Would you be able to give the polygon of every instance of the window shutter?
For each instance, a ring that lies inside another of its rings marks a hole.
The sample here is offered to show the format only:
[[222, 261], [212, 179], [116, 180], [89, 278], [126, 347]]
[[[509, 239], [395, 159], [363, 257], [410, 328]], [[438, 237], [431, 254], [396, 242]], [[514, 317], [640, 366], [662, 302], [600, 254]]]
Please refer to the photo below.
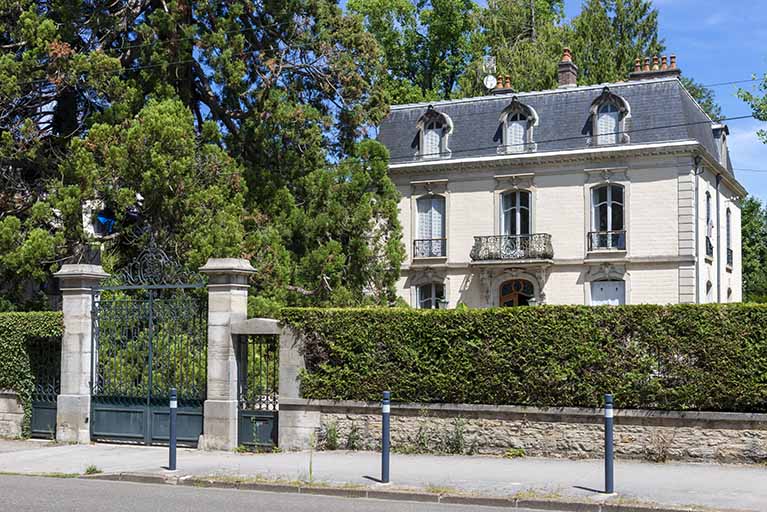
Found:
[[422, 154], [426, 158], [437, 158], [440, 153], [441, 129], [425, 129], [423, 138], [424, 142], [424, 146]]
[[598, 140], [600, 144], [617, 144], [617, 134], [618, 128], [619, 116], [619, 112], [601, 112], [598, 116], [598, 124], [597, 128], [598, 134]]
[[418, 225], [417, 234], [417, 239], [430, 239], [432, 229], [431, 224], [432, 220], [431, 211], [431, 198], [429, 197], [419, 198], [417, 202], [418, 216], [417, 221]]
[[526, 121], [509, 121], [507, 127], [507, 152], [514, 153], [524, 152], [525, 148], [524, 143], [525, 143]]
[[443, 197], [434, 197], [432, 200], [431, 233], [431, 238], [436, 239], [444, 238], [445, 216], [445, 201]]

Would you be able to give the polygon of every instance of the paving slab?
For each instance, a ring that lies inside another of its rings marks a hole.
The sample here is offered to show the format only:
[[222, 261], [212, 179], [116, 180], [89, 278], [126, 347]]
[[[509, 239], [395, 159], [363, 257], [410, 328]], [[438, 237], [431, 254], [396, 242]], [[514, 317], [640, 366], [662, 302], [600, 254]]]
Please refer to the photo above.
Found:
[[[605, 500], [599, 492], [603, 486], [603, 462], [596, 460], [577, 460], [530, 458], [508, 459], [489, 457], [412, 455], [393, 454], [391, 462], [391, 475], [394, 486], [450, 493], [455, 492], [494, 496], [522, 495], [585, 499], [597, 501]], [[767, 467], [762, 465], [685, 464], [675, 463], [660, 464], [618, 460], [616, 464], [616, 489], [621, 500], [659, 503], [666, 506], [704, 506], [716, 509], [767, 510]], [[179, 449], [177, 477], [194, 476], [292, 481], [311, 481], [337, 485], [376, 486], [371, 479], [379, 477], [381, 454], [369, 452], [305, 452], [250, 454]], [[136, 473], [166, 475], [167, 448], [100, 444], [86, 445], [50, 445], [0, 453], [0, 472], [27, 473], [81, 473], [91, 464], [108, 473]]]

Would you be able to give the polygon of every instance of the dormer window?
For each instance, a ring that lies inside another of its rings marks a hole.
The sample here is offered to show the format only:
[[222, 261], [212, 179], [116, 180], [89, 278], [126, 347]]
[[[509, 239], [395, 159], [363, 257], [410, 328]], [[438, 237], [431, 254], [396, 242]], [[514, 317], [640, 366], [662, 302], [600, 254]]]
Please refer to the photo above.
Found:
[[626, 121], [630, 117], [630, 108], [627, 102], [621, 97], [611, 92], [606, 86], [601, 95], [593, 102], [590, 110], [592, 118], [592, 143], [599, 145], [610, 145], [626, 143], [630, 142], [630, 138], [626, 132]]
[[535, 150], [535, 145], [533, 142], [533, 127], [538, 124], [538, 117], [536, 112], [530, 107], [521, 103], [515, 96], [509, 105], [504, 110], [499, 120], [501, 124], [502, 138], [502, 144], [499, 148], [498, 153], [521, 153]]
[[430, 159], [450, 157], [450, 150], [448, 146], [448, 138], [453, 130], [453, 123], [447, 115], [436, 110], [430, 105], [426, 112], [420, 118], [417, 123], [417, 127], [419, 131], [419, 145], [417, 156], [423, 159]]

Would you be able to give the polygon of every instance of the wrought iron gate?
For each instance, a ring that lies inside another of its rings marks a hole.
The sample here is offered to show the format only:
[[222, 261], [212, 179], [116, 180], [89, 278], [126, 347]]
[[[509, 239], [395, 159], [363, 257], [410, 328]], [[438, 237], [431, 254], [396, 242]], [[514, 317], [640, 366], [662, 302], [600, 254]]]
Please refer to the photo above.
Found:
[[92, 440], [149, 444], [167, 444], [169, 432], [169, 393], [172, 386], [178, 389], [177, 435], [179, 444], [196, 446], [203, 427], [203, 404], [206, 397], [207, 333], [207, 298], [202, 277], [183, 270], [152, 242], [139, 256], [137, 260], [105, 286], [94, 292], [93, 309], [93, 332], [91, 393], [92, 397], [91, 436]]
[[271, 448], [277, 445], [278, 435], [278, 426], [279, 338], [275, 335], [240, 335], [238, 346], [239, 373], [238, 377], [239, 411], [239, 444], [255, 448]]
[[29, 354], [31, 370], [35, 385], [32, 396], [31, 433], [32, 437], [50, 439], [54, 439], [56, 432], [57, 398], [60, 392], [61, 344], [61, 337], [40, 339], [32, 339], [28, 341], [27, 349]]

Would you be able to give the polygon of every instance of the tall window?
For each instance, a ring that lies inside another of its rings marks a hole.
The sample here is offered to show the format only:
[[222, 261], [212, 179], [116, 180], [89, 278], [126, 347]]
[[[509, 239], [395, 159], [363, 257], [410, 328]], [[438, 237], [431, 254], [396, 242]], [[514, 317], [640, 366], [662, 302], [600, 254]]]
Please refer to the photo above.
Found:
[[441, 283], [429, 283], [418, 287], [417, 292], [417, 307], [421, 309], [436, 309], [440, 307], [440, 302], [444, 301], [444, 285]]
[[417, 238], [414, 242], [414, 253], [415, 257], [446, 257], [445, 217], [445, 200], [444, 196], [434, 195], [422, 197], [417, 200]]
[[442, 139], [444, 131], [444, 125], [442, 121], [433, 120], [425, 124], [423, 135], [423, 149], [422, 154], [424, 158], [437, 158], [440, 156], [442, 145]]
[[731, 242], [731, 210], [728, 208], [726, 211], [726, 259], [727, 265], [731, 267], [733, 263], [733, 254]]
[[714, 225], [713, 221], [712, 212], [712, 197], [709, 191], [706, 194], [706, 254], [709, 258], [713, 258], [714, 253], [713, 238]]
[[625, 250], [624, 203], [624, 188], [619, 185], [605, 185], [592, 189], [592, 231], [589, 237], [589, 250], [600, 250], [604, 249]]
[[529, 191], [515, 191], [506, 193], [502, 195], [501, 227], [503, 235], [529, 235], [531, 230], [530, 205], [531, 196]]
[[526, 149], [527, 140], [528, 120], [527, 116], [521, 113], [516, 113], [509, 116], [508, 115], [506, 127], [506, 151], [512, 153], [517, 153], [524, 152]]
[[598, 144], [617, 144], [620, 118], [620, 113], [618, 107], [612, 103], [606, 103], [598, 108], [596, 128]]

